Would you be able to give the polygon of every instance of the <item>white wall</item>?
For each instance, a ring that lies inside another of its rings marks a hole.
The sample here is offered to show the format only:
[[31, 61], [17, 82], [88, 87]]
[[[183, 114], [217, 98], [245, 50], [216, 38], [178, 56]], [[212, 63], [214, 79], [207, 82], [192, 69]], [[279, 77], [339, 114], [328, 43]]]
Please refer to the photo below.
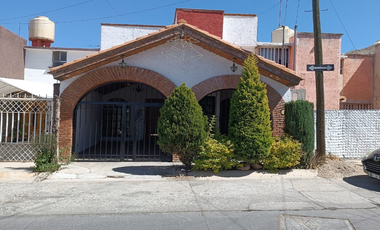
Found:
[[135, 26], [127, 25], [129, 26], [111, 25], [101, 25], [101, 50], [107, 49], [113, 47], [113, 46], [122, 44], [126, 42], [159, 30], [165, 27], [155, 27], [139, 26]]
[[[203, 56], [197, 60], [192, 62], [182, 63], [178, 61], [172, 60], [163, 55], [163, 52], [170, 50], [172, 47], [172, 43], [167, 43], [149, 50], [124, 59], [127, 65], [139, 67], [151, 70], [157, 72], [172, 81], [177, 86], [181, 85], [184, 82], [186, 82], [187, 87], [191, 88], [197, 84], [205, 80], [216, 76], [237, 74], [235, 75], [240, 75], [243, 68], [242, 66], [238, 65], [238, 69], [234, 74], [230, 69], [232, 62], [206, 50], [196, 45], [192, 45], [196, 51], [200, 53]], [[291, 100], [291, 94], [288, 87], [265, 76], [260, 76], [261, 80], [273, 88], [283, 97], [286, 102]], [[70, 79], [62, 82], [60, 87], [62, 93], [74, 80]], [[121, 60], [108, 64], [102, 67], [117, 66]]]
[[223, 30], [223, 40], [227, 41], [234, 44], [241, 46], [256, 46], [257, 42], [257, 28], [258, 18], [255, 16], [246, 16], [228, 15], [224, 15]]
[[33, 48], [29, 48], [31, 49], [26, 48], [25, 57], [25, 61], [24, 80], [29, 81], [33, 81], [45, 83], [49, 84], [53, 84], [57, 82], [49, 72], [49, 67], [52, 67], [52, 61], [53, 51], [62, 51], [67, 52], [67, 62], [70, 62], [96, 52], [96, 51], [71, 50], [67, 50], [61, 49], [63, 50], [40, 48], [42, 49]]
[[355, 158], [360, 158], [364, 156], [368, 153], [376, 149], [380, 148], [380, 110], [329, 110], [325, 112], [325, 125], [326, 153], [331, 153], [340, 157]]

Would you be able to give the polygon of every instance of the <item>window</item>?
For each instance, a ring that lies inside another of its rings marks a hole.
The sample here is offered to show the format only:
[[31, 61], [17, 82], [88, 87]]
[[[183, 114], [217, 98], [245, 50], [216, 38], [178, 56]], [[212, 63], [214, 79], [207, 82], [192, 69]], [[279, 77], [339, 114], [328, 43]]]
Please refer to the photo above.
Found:
[[53, 67], [59, 66], [62, 65], [67, 62], [67, 52], [55, 51], [53, 51]]

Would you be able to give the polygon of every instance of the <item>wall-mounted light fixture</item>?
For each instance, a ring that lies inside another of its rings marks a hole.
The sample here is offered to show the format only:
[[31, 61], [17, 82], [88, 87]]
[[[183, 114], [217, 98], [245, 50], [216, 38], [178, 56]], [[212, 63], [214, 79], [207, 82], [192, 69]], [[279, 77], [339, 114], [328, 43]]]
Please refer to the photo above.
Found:
[[140, 85], [136, 85], [138, 86], [132, 90], [137, 91], [135, 92], [139, 93], [145, 90], [144, 88], [140, 87]]
[[[124, 68], [128, 65], [124, 62], [124, 58], [121, 59], [123, 60], [119, 63], [119, 67], [123, 69]], [[122, 57], [123, 57], [123, 56], [122, 55]]]
[[233, 64], [230, 68], [232, 72], [235, 72], [238, 68], [233, 61]]
[[233, 73], [236, 72], [236, 71], [238, 68], [235, 63], [236, 62], [236, 58], [234, 56], [233, 59], [233, 64], [230, 68]]

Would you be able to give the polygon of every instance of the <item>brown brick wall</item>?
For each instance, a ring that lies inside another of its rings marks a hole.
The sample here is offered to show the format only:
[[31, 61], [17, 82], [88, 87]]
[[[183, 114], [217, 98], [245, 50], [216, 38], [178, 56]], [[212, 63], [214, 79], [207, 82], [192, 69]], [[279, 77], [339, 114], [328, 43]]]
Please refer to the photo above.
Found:
[[73, 118], [75, 107], [82, 97], [92, 90], [104, 84], [112, 82], [123, 81], [130, 81], [142, 83], [150, 86], [156, 89], [167, 97], [169, 96], [176, 86], [171, 81], [159, 74], [153, 71], [141, 68], [128, 66], [123, 69], [119, 67], [107, 67], [95, 70], [84, 75], [77, 79], [64, 90], [61, 95], [61, 107], [60, 111], [61, 115], [59, 141], [60, 148], [67, 148], [66, 154], [71, 154], [71, 149], [73, 133]]
[[[238, 84], [240, 81], [240, 75], [224, 75], [222, 76], [217, 76], [206, 80], [194, 86], [192, 89], [198, 101], [202, 99], [205, 96], [211, 93], [219, 90], [228, 89], [236, 89]], [[281, 113], [285, 106], [285, 102], [279, 94], [270, 86], [266, 84], [267, 95], [268, 97], [270, 110], [272, 118], [272, 130], [274, 136], [278, 136], [284, 134], [284, 123], [285, 117]]]
[[24, 79], [24, 46], [26, 46], [26, 40], [1, 26], [0, 27], [0, 77], [10, 78], [15, 79]]

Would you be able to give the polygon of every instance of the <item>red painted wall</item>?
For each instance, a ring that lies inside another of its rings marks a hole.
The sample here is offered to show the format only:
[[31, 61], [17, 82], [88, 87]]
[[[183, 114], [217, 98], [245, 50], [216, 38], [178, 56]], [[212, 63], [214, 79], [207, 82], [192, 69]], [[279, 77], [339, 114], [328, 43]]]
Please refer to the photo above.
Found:
[[178, 9], [177, 8], [176, 13], [175, 23], [179, 23], [177, 22], [182, 19], [186, 20], [188, 24], [193, 25], [197, 27], [221, 38], [222, 38], [223, 32], [223, 23], [224, 11], [214, 10], [205, 10], [183, 9]]

